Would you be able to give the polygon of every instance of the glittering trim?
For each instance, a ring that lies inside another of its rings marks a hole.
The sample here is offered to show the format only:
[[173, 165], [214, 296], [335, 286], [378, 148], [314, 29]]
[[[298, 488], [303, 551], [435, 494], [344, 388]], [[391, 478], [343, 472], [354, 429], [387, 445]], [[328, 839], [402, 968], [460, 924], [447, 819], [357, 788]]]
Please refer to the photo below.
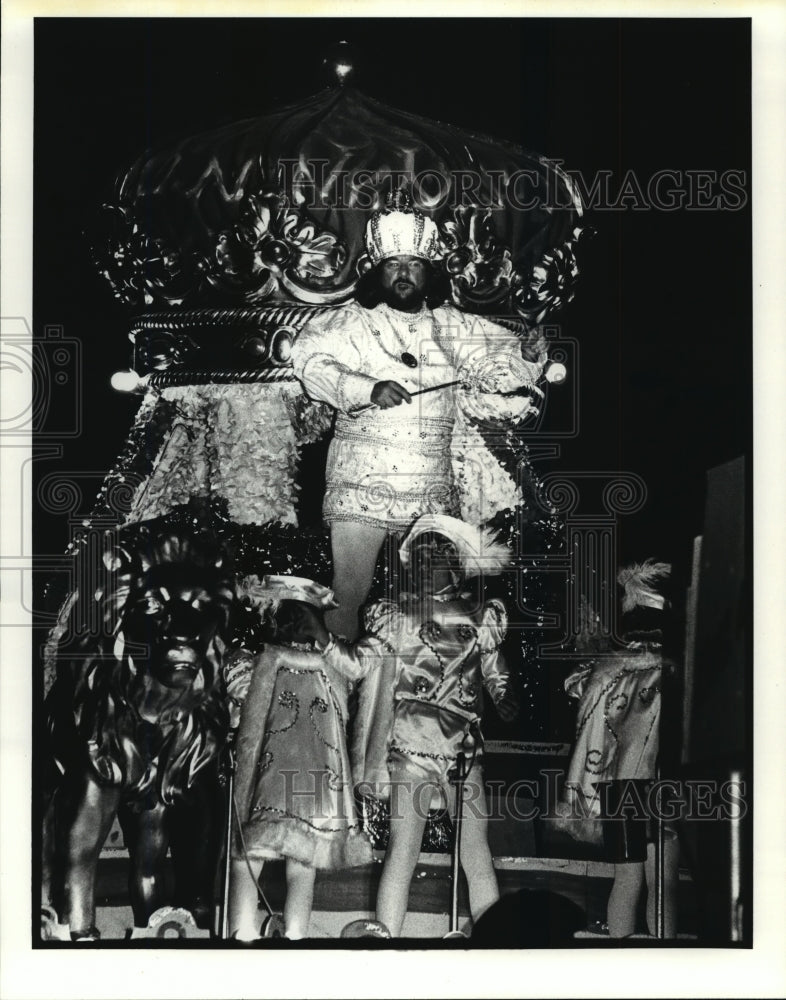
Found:
[[[394, 751], [405, 757], [416, 757], [444, 762], [448, 764], [455, 764], [458, 755], [446, 755], [435, 752], [419, 751], [403, 747], [394, 740], [391, 742], [390, 751]], [[480, 766], [483, 762], [483, 755], [480, 748], [475, 755], [473, 767]], [[389, 757], [388, 764], [395, 763], [395, 760]]]
[[285, 732], [295, 726], [299, 718], [300, 710], [299, 700], [297, 696], [293, 691], [286, 690], [279, 693], [278, 701], [279, 706], [290, 709], [294, 709], [294, 718], [286, 725], [276, 729], [267, 729], [267, 735], [268, 737]]
[[459, 701], [464, 705], [477, 705], [479, 690], [472, 684], [467, 685], [468, 690], [465, 697], [464, 690], [465, 670], [470, 656], [478, 646], [477, 633], [472, 645], [461, 662], [458, 683], [458, 689]]
[[414, 219], [415, 232], [414, 237], [414, 243], [415, 247], [422, 248], [422, 242], [425, 229], [425, 217], [419, 214], [415, 214]]
[[[586, 708], [582, 717], [577, 726], [576, 733], [577, 738], [586, 726], [602, 699], [627, 675], [651, 671], [659, 668], [659, 664], [650, 662], [646, 664], [621, 668], [603, 687], [598, 693], [592, 705]], [[604, 718], [607, 727], [616, 740], [616, 735], [608, 724], [608, 720], [604, 710]]]
[[445, 660], [439, 652], [430, 641], [430, 637], [438, 638], [440, 631], [440, 626], [435, 622], [429, 620], [421, 624], [418, 634], [421, 640], [436, 658], [439, 669], [439, 680], [431, 694], [420, 699], [424, 701], [435, 701], [444, 683], [446, 667]]
[[[328, 704], [322, 697], [315, 697], [312, 701], [308, 711], [312, 726], [319, 740], [329, 749], [338, 755], [340, 753], [339, 748], [327, 741], [320, 730], [314, 717], [314, 712], [317, 708], [322, 714], [326, 714], [328, 710]], [[339, 706], [334, 702], [334, 708], [337, 712], [340, 724], [343, 728], [343, 718], [341, 714]], [[326, 764], [326, 770], [331, 771], [331, 770]]]
[[415, 454], [430, 458], [443, 458], [445, 467], [450, 467], [451, 461], [448, 451], [450, 438], [449, 434], [437, 438], [434, 434], [429, 438], [424, 434], [419, 435], [420, 441], [416, 438], [404, 437], [396, 441], [391, 441], [390, 437], [381, 437], [371, 433], [347, 433], [343, 431], [335, 438], [337, 445], [347, 442], [357, 443], [375, 452], [375, 458], [377, 450], [384, 448], [387, 452], [394, 451]]
[[405, 519], [395, 518], [381, 518], [359, 513], [347, 513], [324, 510], [322, 519], [328, 524], [340, 521], [349, 521], [369, 524], [387, 530], [406, 530], [418, 514]]
[[[436, 499], [443, 494], [449, 496], [456, 492], [455, 486], [449, 482], [442, 485], [430, 486], [428, 490], [417, 490], [401, 491], [389, 486], [390, 503], [423, 500], [430, 498]], [[369, 482], [361, 482], [350, 480], [331, 480], [328, 489], [332, 491], [351, 491], [359, 495], [368, 492], [378, 491], [380, 485], [377, 481]]]
[[[389, 530], [406, 530], [416, 518], [425, 513], [442, 513], [452, 516], [459, 516], [458, 492], [453, 488], [443, 491], [438, 498], [434, 493], [421, 494], [417, 497], [397, 499], [394, 495], [390, 497], [385, 510], [376, 515], [363, 507], [372, 509], [380, 505], [374, 503], [362, 504], [359, 498], [370, 489], [359, 485], [341, 490], [333, 490], [332, 485], [327, 488], [323, 504], [323, 520], [328, 524], [334, 521], [349, 521], [367, 523]], [[400, 516], [392, 513], [393, 507], [410, 507]]]
[[[339, 374], [336, 385], [336, 395], [341, 408], [344, 410], [348, 410], [350, 405], [346, 397], [345, 390], [346, 383], [351, 373], [348, 371], [344, 371]], [[305, 376], [307, 364], [303, 370]], [[324, 355], [319, 355], [315, 357], [324, 357]]]
[[406, 757], [418, 757], [442, 761], [448, 763], [454, 763], [456, 759], [456, 755], [451, 756], [435, 752], [419, 751], [409, 749], [403, 747], [394, 740], [391, 743], [390, 749], [397, 752]]
[[[299, 815], [277, 807], [261, 804], [252, 808], [251, 813], [254, 816], [260, 813], [270, 813], [296, 821], [305, 825], [317, 833], [342, 833], [360, 830], [360, 824], [357, 822], [337, 827], [322, 827], [318, 826], [306, 818]], [[328, 774], [326, 769], [324, 774]]]
[[[395, 427], [413, 427], [418, 429], [435, 427], [444, 429], [449, 434], [453, 429], [455, 421], [452, 417], [449, 418], [420, 414], [413, 417], [398, 417], [395, 421]], [[348, 433], [354, 433], [356, 428], [361, 428], [368, 421], [368, 417], [362, 417], [358, 419], [353, 419], [340, 414], [337, 419], [337, 431], [340, 426], [342, 433], [346, 427]], [[378, 419], [372, 419], [372, 428], [379, 425]], [[393, 426], [392, 422], [387, 421], [385, 425], [388, 429]]]

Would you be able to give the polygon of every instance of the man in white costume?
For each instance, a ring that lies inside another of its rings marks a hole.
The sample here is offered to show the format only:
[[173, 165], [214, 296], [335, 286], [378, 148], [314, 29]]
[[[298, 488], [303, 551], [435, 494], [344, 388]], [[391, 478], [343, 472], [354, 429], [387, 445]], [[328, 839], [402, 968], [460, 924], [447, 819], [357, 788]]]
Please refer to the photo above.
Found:
[[[304, 327], [292, 348], [293, 369], [310, 397], [330, 404], [337, 412], [334, 437], [328, 455], [323, 515], [330, 527], [334, 572], [332, 585], [340, 607], [329, 615], [328, 628], [353, 640], [358, 635], [358, 610], [368, 596], [380, 548], [388, 532], [402, 532], [423, 513], [443, 513], [480, 524], [502, 509], [521, 503], [521, 492], [486, 449], [479, 434], [467, 422], [468, 415], [518, 421], [530, 408], [547, 357], [543, 351], [533, 362], [522, 357], [522, 341], [510, 331], [482, 317], [469, 315], [446, 303], [434, 304], [435, 266], [443, 253], [435, 222], [396, 196], [389, 208], [373, 213], [364, 236], [380, 300], [370, 309], [356, 301], [317, 317]], [[459, 380], [459, 386], [429, 390]]]

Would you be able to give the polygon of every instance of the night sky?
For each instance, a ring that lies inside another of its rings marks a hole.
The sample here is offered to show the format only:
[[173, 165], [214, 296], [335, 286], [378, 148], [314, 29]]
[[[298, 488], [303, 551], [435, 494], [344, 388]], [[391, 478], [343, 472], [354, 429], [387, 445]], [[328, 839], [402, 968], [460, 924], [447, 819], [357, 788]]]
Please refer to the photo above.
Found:
[[[658, 171], [741, 171], [750, 177], [750, 32], [745, 20], [349, 20], [140, 19], [40, 19], [36, 21], [34, 323], [36, 336], [53, 324], [81, 343], [82, 433], [64, 440], [62, 457], [37, 462], [38, 478], [53, 472], [90, 471], [84, 513], [125, 438], [138, 402], [109, 388], [110, 374], [129, 365], [128, 316], [92, 267], [83, 230], [118, 174], [143, 151], [304, 98], [327, 85], [321, 59], [329, 43], [344, 39], [354, 46], [358, 89], [393, 106], [522, 145], [558, 159], [590, 182], [601, 171], [610, 172], [609, 188], [615, 194], [629, 170], [645, 181]], [[570, 378], [579, 390], [578, 432], [541, 471], [630, 471], [646, 480], [649, 498], [644, 510], [620, 522], [620, 558], [656, 557], [687, 563], [691, 537], [701, 532], [706, 470], [751, 450], [751, 324], [750, 203], [737, 210], [591, 210], [585, 220], [596, 229], [575, 300], [562, 318], [564, 335], [579, 341], [579, 361]], [[59, 554], [70, 539], [66, 517], [39, 511], [35, 525], [38, 552]], [[573, 394], [566, 388], [552, 391], [545, 427], [561, 425]], [[50, 408], [47, 426], [55, 434], [75, 405], [68, 393]]]

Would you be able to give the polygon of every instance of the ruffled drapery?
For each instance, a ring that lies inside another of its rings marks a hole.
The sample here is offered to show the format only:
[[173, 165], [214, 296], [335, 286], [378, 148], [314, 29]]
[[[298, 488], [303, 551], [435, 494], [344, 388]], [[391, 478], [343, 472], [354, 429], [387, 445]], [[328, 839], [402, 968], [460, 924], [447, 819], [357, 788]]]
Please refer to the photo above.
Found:
[[173, 407], [174, 419], [153, 460], [153, 471], [136, 490], [126, 522], [134, 522], [160, 516], [196, 497], [208, 499], [225, 499], [229, 516], [236, 524], [262, 524], [272, 521], [288, 524], [297, 524], [295, 508], [299, 486], [295, 481], [300, 446], [319, 437], [329, 426], [329, 415], [322, 406], [303, 406], [302, 391], [297, 383], [205, 385], [166, 388], [160, 394]]

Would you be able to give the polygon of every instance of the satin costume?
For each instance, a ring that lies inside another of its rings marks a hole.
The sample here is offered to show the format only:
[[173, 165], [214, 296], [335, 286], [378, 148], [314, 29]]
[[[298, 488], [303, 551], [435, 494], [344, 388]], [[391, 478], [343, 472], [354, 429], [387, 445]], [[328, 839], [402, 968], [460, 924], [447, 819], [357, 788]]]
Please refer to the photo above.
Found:
[[611, 654], [581, 668], [564, 681], [567, 694], [579, 701], [575, 747], [566, 776], [566, 783], [579, 788], [587, 801], [592, 803], [592, 814], [599, 815], [600, 801], [593, 783], [621, 779], [642, 779], [654, 777], [659, 744], [660, 692], [662, 662], [660, 650], [645, 647]]
[[235, 798], [242, 837], [235, 838], [236, 857], [243, 848], [251, 858], [291, 858], [316, 869], [341, 869], [371, 862], [371, 847], [356, 817], [346, 737], [349, 690], [379, 660], [373, 642], [364, 645], [370, 659], [362, 659], [339, 640], [332, 640], [323, 652], [291, 646], [268, 646], [256, 659], [250, 687], [243, 705], [237, 739]]
[[550, 824], [577, 840], [600, 844], [604, 840], [601, 825], [602, 800], [597, 783], [628, 779], [655, 778], [659, 741], [662, 659], [659, 645], [633, 644], [629, 649], [603, 655], [581, 667], [565, 680], [567, 694], [579, 701], [575, 745], [566, 773], [564, 796], [556, 805], [555, 815], [547, 819]]
[[[381, 642], [384, 652], [382, 666], [365, 680], [359, 711], [355, 720], [352, 753], [353, 771], [361, 791], [386, 798], [390, 781], [414, 780], [431, 783], [444, 794], [448, 784], [448, 774], [469, 733], [481, 719], [483, 686], [497, 705], [509, 695], [511, 678], [500, 649], [508, 627], [504, 605], [497, 599], [475, 608], [466, 596], [453, 593], [443, 600], [438, 596], [424, 601], [408, 596], [398, 603], [383, 600], [368, 608], [365, 625], [370, 636], [358, 644]], [[435, 796], [431, 807], [438, 805], [442, 796]]]
[[[535, 383], [544, 366], [522, 359], [521, 343], [513, 333], [483, 318], [469, 315], [448, 305], [410, 315], [382, 303], [370, 310], [353, 303], [313, 319], [301, 332], [292, 349], [293, 370], [312, 399], [328, 403], [337, 411], [334, 436], [329, 452], [323, 514], [325, 521], [354, 520], [393, 530], [403, 530], [422, 513], [446, 513], [478, 524], [521, 501], [517, 486], [491, 456], [476, 431], [473, 435], [468, 419], [474, 416], [508, 421], [521, 418], [531, 405], [528, 397], [507, 398], [498, 394]], [[479, 368], [492, 380], [472, 380], [472, 388], [452, 387], [415, 396], [410, 403], [386, 409], [374, 408], [353, 420], [348, 411], [369, 403], [372, 389], [378, 381], [394, 380], [413, 393], [476, 373]], [[417, 361], [417, 367], [409, 367], [401, 357], [408, 354]]]

